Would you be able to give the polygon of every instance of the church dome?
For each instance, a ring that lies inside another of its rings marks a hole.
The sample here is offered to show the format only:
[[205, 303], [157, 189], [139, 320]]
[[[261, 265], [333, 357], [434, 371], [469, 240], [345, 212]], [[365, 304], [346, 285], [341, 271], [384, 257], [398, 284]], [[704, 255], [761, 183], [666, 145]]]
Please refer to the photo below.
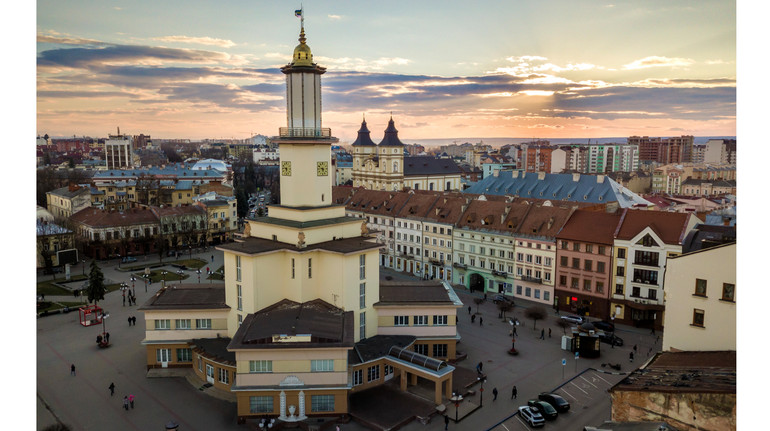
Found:
[[363, 121], [360, 130], [358, 131], [358, 135], [357, 139], [353, 142], [352, 146], [377, 146], [371, 139], [370, 134], [371, 133], [367, 127], [365, 119]]
[[313, 58], [312, 53], [310, 47], [306, 44], [306, 40], [304, 30], [302, 26], [299, 39], [300, 44], [296, 46], [294, 50], [291, 66], [313, 66]]
[[383, 140], [378, 144], [379, 146], [400, 147], [404, 147], [404, 144], [399, 140], [398, 135], [398, 131], [395, 127], [394, 122], [392, 115], [387, 127]]

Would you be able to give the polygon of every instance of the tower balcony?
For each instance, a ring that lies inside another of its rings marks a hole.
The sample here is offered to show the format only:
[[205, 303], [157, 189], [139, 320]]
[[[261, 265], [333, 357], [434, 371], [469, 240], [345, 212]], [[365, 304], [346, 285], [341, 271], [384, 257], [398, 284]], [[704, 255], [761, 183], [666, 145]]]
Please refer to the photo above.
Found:
[[279, 138], [331, 138], [331, 128], [299, 127], [281, 127], [279, 130]]

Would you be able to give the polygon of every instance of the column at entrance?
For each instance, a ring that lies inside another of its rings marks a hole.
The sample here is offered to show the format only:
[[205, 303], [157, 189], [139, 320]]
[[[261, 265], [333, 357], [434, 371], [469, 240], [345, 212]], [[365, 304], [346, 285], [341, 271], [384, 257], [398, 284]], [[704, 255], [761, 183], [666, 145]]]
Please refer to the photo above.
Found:
[[409, 373], [407, 371], [403, 370], [402, 370], [400, 374], [400, 388], [403, 392], [407, 390], [407, 377]]

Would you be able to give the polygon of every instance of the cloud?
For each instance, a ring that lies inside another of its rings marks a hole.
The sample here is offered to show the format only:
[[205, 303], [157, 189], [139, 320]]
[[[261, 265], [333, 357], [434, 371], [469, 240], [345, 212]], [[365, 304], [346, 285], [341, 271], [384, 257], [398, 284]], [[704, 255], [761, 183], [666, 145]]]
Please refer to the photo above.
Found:
[[90, 48], [84, 47], [46, 50], [40, 53], [37, 60], [38, 66], [56, 66], [77, 68], [96, 67], [112, 63], [155, 65], [178, 62], [222, 64], [230, 62], [231, 56], [223, 53], [197, 50], [166, 48], [134, 45], [113, 45], [104, 47]]
[[334, 15], [330, 14], [326, 16], [331, 20], [341, 20], [342, 18], [342, 16], [338, 15]]
[[671, 58], [659, 56], [649, 56], [644, 58], [634, 61], [623, 66], [623, 70], [629, 70], [642, 69], [656, 67], [670, 67], [674, 68], [679, 67], [686, 67], [695, 63], [695, 61], [691, 59], [679, 58]]
[[236, 45], [233, 41], [208, 37], [194, 37], [188, 36], [177, 35], [173, 36], [167, 36], [155, 38], [153, 39], [165, 42], [183, 43], [216, 46], [224, 48], [229, 48]]

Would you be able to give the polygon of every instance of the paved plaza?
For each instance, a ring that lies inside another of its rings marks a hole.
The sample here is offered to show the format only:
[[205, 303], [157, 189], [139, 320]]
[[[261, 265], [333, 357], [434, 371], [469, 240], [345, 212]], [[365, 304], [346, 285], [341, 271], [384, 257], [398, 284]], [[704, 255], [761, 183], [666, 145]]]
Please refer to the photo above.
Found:
[[[180, 424], [180, 430], [242, 430], [254, 428], [236, 424], [236, 405], [202, 392], [184, 377], [166, 378], [148, 378], [146, 370], [146, 350], [140, 343], [144, 337], [143, 316], [134, 307], [122, 306], [121, 293], [111, 292], [101, 304], [111, 315], [105, 322], [112, 346], [100, 350], [94, 340], [103, 327], [84, 327], [79, 324], [77, 311], [37, 319], [37, 430], [60, 420], [78, 430], [116, 429], [115, 424], [122, 424], [121, 429], [149, 430], [162, 429], [170, 419]], [[530, 398], [536, 397], [539, 392], [560, 388], [573, 405], [570, 418], [558, 418], [562, 425], [568, 420], [576, 424], [597, 425], [610, 417], [608, 388], [623, 376], [584, 371], [588, 368], [611, 371], [601, 363], [621, 363], [623, 373], [639, 366], [661, 346], [649, 331], [620, 326], [616, 333], [625, 340], [625, 346], [613, 348], [603, 343], [601, 358], [575, 360], [573, 354], [560, 349], [561, 331], [555, 324], [556, 315], [550, 308], [547, 320], [537, 322], [537, 330], [533, 330], [532, 321], [524, 317], [525, 301], [518, 301], [514, 311], [501, 320], [495, 305], [489, 301], [480, 305], [479, 311], [485, 322], [481, 327], [478, 317], [472, 324], [466, 306], [458, 310], [458, 331], [462, 338], [457, 349], [468, 356], [457, 365], [472, 371], [480, 361], [487, 377], [483, 394], [479, 383], [469, 387], [474, 392], [467, 400], [483, 406], [456, 424], [450, 421], [449, 429], [476, 430], [513, 428], [511, 415]], [[433, 416], [428, 424], [413, 421], [400, 429], [406, 430], [441, 430], [444, 426], [443, 417]], [[511, 342], [507, 317], [517, 317], [524, 325], [517, 328], [516, 349], [521, 353], [514, 357], [507, 354]], [[129, 274], [118, 271], [114, 262], [106, 266], [100, 262], [106, 278], [114, 282], [128, 282]], [[222, 265], [222, 254], [214, 251], [215, 261], [210, 263], [211, 251], [200, 255], [214, 270]], [[143, 283], [136, 286], [137, 303], [141, 305], [159, 286], [145, 294]], [[135, 408], [125, 412], [122, 405], [123, 395], [136, 396]], [[472, 301], [473, 295], [462, 289], [456, 289], [462, 301], [476, 309]], [[359, 423], [351, 422], [340, 426], [342, 430], [352, 431], [368, 429]], [[128, 327], [127, 317], [136, 315], [140, 324]], [[636, 360], [629, 364], [629, 353], [636, 344], [637, 348]], [[383, 273], [397, 279], [405, 276], [383, 269]], [[511, 400], [511, 389], [516, 384], [518, 391], [517, 400]], [[581, 401], [582, 391], [592, 394], [589, 401]], [[188, 270], [188, 282], [197, 280], [197, 275]], [[541, 327], [546, 329], [546, 340], [539, 340]], [[114, 396], [110, 396], [109, 383], [116, 385]], [[76, 377], [70, 374], [70, 364], [76, 365]], [[498, 399], [493, 402], [492, 389], [498, 389]], [[454, 405], [446, 410], [453, 418]], [[375, 408], [388, 410], [385, 403]], [[552, 330], [552, 338], [547, 337], [548, 327]], [[549, 422], [547, 428], [559, 429]], [[78, 266], [72, 272], [80, 273]]]

